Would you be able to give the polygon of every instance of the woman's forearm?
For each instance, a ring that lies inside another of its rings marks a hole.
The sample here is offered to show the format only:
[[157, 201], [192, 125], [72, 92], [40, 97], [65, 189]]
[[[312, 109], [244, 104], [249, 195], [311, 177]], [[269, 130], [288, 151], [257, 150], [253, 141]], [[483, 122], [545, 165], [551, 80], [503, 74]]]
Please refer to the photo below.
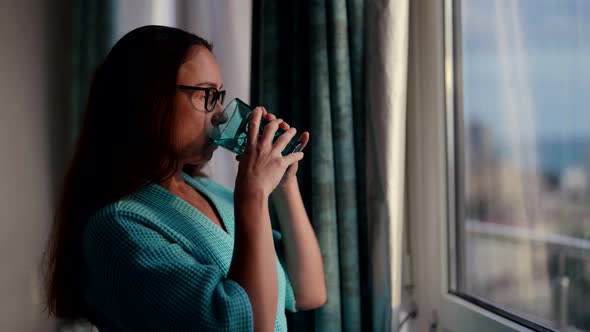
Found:
[[244, 195], [236, 194], [235, 199], [235, 238], [234, 251], [228, 277], [237, 282], [244, 288], [248, 295], [252, 306], [255, 331], [273, 331], [276, 314], [278, 295], [278, 279], [275, 252], [268, 208], [268, 199], [262, 195]]
[[318, 243], [303, 203], [297, 182], [293, 182], [276, 189], [271, 196], [273, 202], [276, 207], [283, 238], [283, 245], [286, 267], [294, 289], [298, 310], [310, 310], [321, 306], [327, 301], [323, 263]]

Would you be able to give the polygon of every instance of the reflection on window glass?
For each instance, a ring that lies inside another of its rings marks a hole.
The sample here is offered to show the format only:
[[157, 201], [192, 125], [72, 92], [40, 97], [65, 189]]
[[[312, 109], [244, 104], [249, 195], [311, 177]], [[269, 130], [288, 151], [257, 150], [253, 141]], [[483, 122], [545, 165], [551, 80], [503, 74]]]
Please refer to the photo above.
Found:
[[574, 327], [579, 330], [590, 330], [590, 0], [462, 0], [460, 4], [461, 69], [462, 117], [463, 167], [463, 220], [459, 221], [458, 292], [472, 296], [538, 324], [553, 328]]

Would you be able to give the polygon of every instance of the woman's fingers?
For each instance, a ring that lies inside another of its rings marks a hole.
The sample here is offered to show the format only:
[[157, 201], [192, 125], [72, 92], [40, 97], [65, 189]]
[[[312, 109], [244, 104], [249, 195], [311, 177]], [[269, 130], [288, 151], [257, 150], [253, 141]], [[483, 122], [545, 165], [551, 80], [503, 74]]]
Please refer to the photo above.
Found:
[[[274, 114], [267, 112], [265, 108], [260, 106], [254, 110], [249, 123], [248, 138], [249, 145], [253, 146], [258, 144], [262, 144], [282, 151], [296, 134], [296, 130], [282, 120], [277, 118]], [[298, 140], [302, 145], [301, 151], [306, 146], [309, 140], [309, 133], [305, 132]], [[264, 128], [263, 134], [261, 138], [254, 134], [259, 133], [262, 118], [269, 121]], [[286, 131], [273, 143], [276, 136], [276, 132], [280, 129]]]
[[284, 162], [289, 166], [296, 162], [301, 160], [304, 156], [304, 153], [302, 152], [295, 152], [283, 157]]
[[280, 154], [281, 153], [295, 135], [296, 133], [296, 129], [294, 128], [290, 128], [277, 139], [273, 146], [273, 150], [278, 150]]
[[268, 123], [264, 128], [264, 132], [263, 134], [261, 143], [267, 145], [268, 147], [272, 147], [273, 143], [274, 135], [275, 137], [276, 132], [279, 128], [280, 123], [284, 120], [281, 119], [275, 119]]
[[[269, 121], [272, 121], [276, 119], [277, 118], [274, 114], [270, 113], [266, 113], [264, 116], [265, 119]], [[288, 123], [284, 122], [282, 122], [279, 126], [279, 128], [285, 131], [287, 131], [291, 127]]]
[[[269, 113], [262, 107], [258, 107], [253, 111], [248, 124], [248, 140], [245, 153], [241, 156], [236, 156], [236, 160], [240, 162], [238, 172], [243, 176], [238, 176], [236, 180], [236, 188], [240, 179], [249, 179], [245, 182], [240, 182], [247, 186], [253, 186], [264, 193], [269, 195], [276, 187], [284, 176], [287, 168], [303, 158], [304, 154], [301, 152], [292, 153], [285, 157], [282, 156], [282, 152], [297, 133], [296, 129], [292, 128], [281, 119], [277, 119], [275, 115]], [[309, 140], [309, 133], [304, 133], [299, 139], [300, 144], [305, 146]], [[264, 131], [260, 130], [262, 125], [264, 125]], [[291, 170], [296, 170], [296, 168], [291, 168]]]
[[258, 107], [254, 109], [254, 110], [251, 116], [250, 120], [248, 124], [248, 141], [247, 143], [250, 149], [255, 148], [258, 143], [258, 135], [260, 125], [260, 121], [264, 111], [262, 107]]
[[301, 145], [301, 149], [300, 147], [299, 151], [302, 151], [307, 145], [309, 141], [310, 137], [310, 133], [308, 132], [304, 132], [300, 137], [298, 140], [298, 141]]

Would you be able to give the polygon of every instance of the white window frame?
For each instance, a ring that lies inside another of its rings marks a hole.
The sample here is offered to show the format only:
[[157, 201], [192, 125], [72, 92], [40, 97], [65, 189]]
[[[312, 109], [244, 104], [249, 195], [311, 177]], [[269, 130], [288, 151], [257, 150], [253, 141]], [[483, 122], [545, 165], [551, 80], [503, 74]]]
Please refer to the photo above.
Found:
[[418, 308], [418, 317], [408, 325], [409, 331], [493, 332], [516, 331], [534, 331], [526, 327], [450, 293], [452, 276], [455, 272], [455, 259], [449, 256], [451, 245], [455, 251], [454, 208], [454, 186], [454, 156], [459, 145], [446, 143], [455, 141], [454, 118], [455, 99], [461, 100], [461, 91], [454, 91], [454, 81], [456, 70], [460, 78], [460, 68], [454, 68], [454, 63], [460, 61], [453, 52], [454, 34], [452, 22], [453, 0], [412, 0], [411, 4], [408, 89], [407, 176], [407, 213], [409, 232], [411, 267], [410, 293]]

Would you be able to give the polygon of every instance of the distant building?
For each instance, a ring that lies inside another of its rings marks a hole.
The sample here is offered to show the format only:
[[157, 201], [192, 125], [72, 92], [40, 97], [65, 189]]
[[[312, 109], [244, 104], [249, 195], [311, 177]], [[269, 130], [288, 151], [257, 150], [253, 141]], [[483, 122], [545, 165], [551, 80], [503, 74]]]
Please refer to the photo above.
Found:
[[561, 186], [561, 191], [570, 199], [577, 202], [586, 199], [589, 191], [589, 178], [587, 170], [583, 168], [579, 167], [569, 167], [564, 170], [562, 177]]
[[491, 129], [478, 122], [470, 123], [466, 132], [465, 143], [465, 178], [466, 212], [469, 217], [482, 221], [490, 221], [491, 215], [494, 209], [492, 205], [493, 199], [493, 191], [496, 173], [497, 164], [493, 148], [493, 135]]

